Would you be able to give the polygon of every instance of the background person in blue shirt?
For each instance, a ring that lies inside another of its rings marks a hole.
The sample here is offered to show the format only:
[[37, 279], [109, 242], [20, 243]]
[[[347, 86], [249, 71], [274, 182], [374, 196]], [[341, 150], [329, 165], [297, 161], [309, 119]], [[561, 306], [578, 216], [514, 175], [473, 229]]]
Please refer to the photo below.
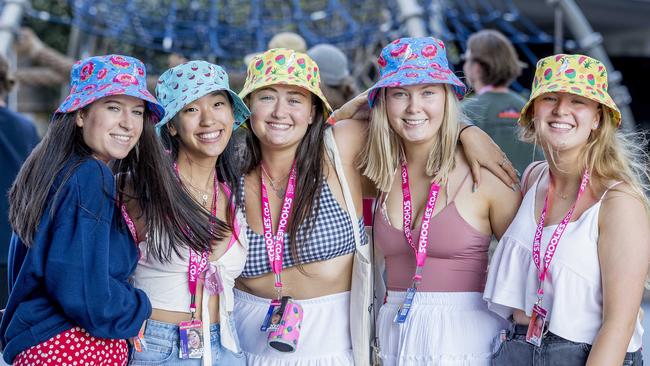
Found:
[[139, 252], [120, 214], [120, 203], [126, 195], [139, 199], [150, 234], [198, 250], [204, 250], [212, 237], [209, 213], [201, 208], [176, 182], [170, 159], [166, 158], [154, 132], [154, 125], [164, 114], [162, 107], [146, 89], [144, 65], [138, 60], [127, 56], [109, 55], [88, 58], [76, 63], [72, 69], [70, 94], [57, 110], [46, 135], [25, 162], [10, 192], [10, 221], [14, 231], [9, 250], [9, 276], [11, 292], [6, 311], [0, 323], [0, 341], [5, 361], [18, 365], [57, 365], [66, 362], [125, 365], [128, 360], [126, 339], [136, 336], [151, 312], [151, 304], [143, 292], [132, 287], [128, 281], [136, 265]]
[[4, 308], [8, 297], [7, 263], [8, 247], [12, 232], [8, 219], [9, 202], [7, 198], [7, 193], [13, 182], [22, 164], [39, 140], [36, 128], [32, 122], [20, 114], [11, 110], [6, 106], [5, 99], [14, 85], [14, 80], [9, 70], [9, 66], [5, 58], [0, 55], [0, 172], [0, 192], [1, 196], [0, 203], [0, 308]]

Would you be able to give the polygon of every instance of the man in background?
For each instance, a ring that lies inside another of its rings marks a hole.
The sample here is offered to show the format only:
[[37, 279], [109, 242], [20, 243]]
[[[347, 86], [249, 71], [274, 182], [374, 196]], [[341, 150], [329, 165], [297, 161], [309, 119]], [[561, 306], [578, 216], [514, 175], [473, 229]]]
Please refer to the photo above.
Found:
[[8, 109], [5, 101], [15, 82], [9, 71], [9, 66], [5, 58], [0, 55], [0, 189], [0, 310], [5, 307], [8, 297], [8, 279], [7, 268], [8, 246], [12, 233], [8, 218], [8, 192], [14, 180], [24, 161], [39, 141], [39, 137], [34, 124], [28, 119], [20, 114]]

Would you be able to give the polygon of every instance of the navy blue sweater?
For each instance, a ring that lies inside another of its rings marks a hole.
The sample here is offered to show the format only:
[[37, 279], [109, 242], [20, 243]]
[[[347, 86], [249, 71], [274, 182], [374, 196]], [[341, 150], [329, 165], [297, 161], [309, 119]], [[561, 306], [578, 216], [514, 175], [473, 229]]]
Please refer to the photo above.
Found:
[[[133, 288], [127, 281], [137, 265], [138, 255], [137, 248], [124, 225], [119, 225], [120, 216], [115, 216], [115, 183], [111, 172], [105, 164], [92, 158], [76, 159], [70, 162], [59, 174], [49, 194], [49, 199], [30, 248], [26, 247], [14, 233], [11, 240], [9, 255], [9, 276], [11, 291], [6, 311], [0, 323], [0, 342], [4, 348], [3, 359], [10, 363], [22, 351], [47, 340], [57, 334], [76, 326], [81, 326], [94, 336], [104, 338], [125, 339], [136, 335], [145, 320], [151, 315], [151, 304], [143, 291]], [[55, 198], [56, 187], [61, 187], [59, 195]], [[68, 173], [70, 178], [63, 182]]]

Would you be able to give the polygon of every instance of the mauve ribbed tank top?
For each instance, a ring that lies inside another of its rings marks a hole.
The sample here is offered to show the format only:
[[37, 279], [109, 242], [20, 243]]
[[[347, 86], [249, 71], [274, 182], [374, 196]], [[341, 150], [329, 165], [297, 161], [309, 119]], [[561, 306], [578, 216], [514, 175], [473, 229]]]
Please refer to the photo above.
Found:
[[[429, 244], [427, 248], [427, 258], [422, 275], [422, 282], [418, 287], [418, 291], [429, 292], [483, 292], [486, 278], [488, 259], [488, 249], [491, 237], [470, 226], [460, 215], [454, 201], [456, 193], [452, 201], [431, 219], [430, 226]], [[377, 205], [377, 210], [374, 222], [374, 240], [385, 256], [387, 280], [387, 289], [397, 291], [404, 291], [412, 285], [412, 277], [416, 268], [414, 251], [407, 242], [402, 231], [392, 226], [381, 211], [381, 205]], [[413, 240], [416, 245], [419, 239], [420, 222], [416, 222], [417, 226], [412, 230]]]

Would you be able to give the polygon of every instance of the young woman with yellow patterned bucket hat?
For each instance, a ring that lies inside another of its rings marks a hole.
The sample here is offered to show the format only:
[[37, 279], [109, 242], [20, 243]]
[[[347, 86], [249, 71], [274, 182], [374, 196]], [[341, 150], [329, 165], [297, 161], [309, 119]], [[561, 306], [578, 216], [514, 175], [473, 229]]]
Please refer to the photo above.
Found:
[[[234, 317], [249, 365], [349, 365], [354, 363], [351, 322], [362, 320], [364, 309], [351, 306], [350, 292], [354, 258], [359, 248], [367, 248], [362, 221], [356, 208], [361, 196], [359, 178], [352, 166], [342, 166], [326, 155], [335, 148], [332, 133], [325, 123], [331, 109], [321, 90], [318, 65], [306, 54], [286, 49], [272, 49], [254, 58], [249, 64], [246, 82], [240, 95], [247, 103], [252, 113], [246, 129], [249, 149], [245, 159], [241, 203], [248, 224], [249, 254], [244, 270], [236, 285]], [[287, 337], [277, 333], [270, 321], [280, 317], [279, 308], [293, 309], [303, 316], [300, 322], [282, 328]], [[355, 349], [361, 360], [368, 354], [368, 343], [365, 349]], [[273, 299], [277, 305], [274, 312], [268, 310]]]
[[[641, 181], [648, 178], [648, 167], [642, 145], [635, 145], [617, 130], [621, 123], [621, 114], [607, 91], [607, 71], [602, 63], [588, 56], [559, 54], [538, 61], [530, 99], [521, 112], [522, 138], [540, 145], [548, 161], [532, 163], [524, 174], [522, 189], [524, 196], [519, 212], [501, 240], [492, 259], [484, 296], [492, 310], [512, 322], [512, 328], [502, 333], [501, 342], [493, 356], [493, 365], [549, 364], [554, 365], [641, 365], [642, 326], [639, 312], [650, 256], [650, 206]], [[542, 335], [536, 336], [533, 329], [541, 320], [544, 324]]]

